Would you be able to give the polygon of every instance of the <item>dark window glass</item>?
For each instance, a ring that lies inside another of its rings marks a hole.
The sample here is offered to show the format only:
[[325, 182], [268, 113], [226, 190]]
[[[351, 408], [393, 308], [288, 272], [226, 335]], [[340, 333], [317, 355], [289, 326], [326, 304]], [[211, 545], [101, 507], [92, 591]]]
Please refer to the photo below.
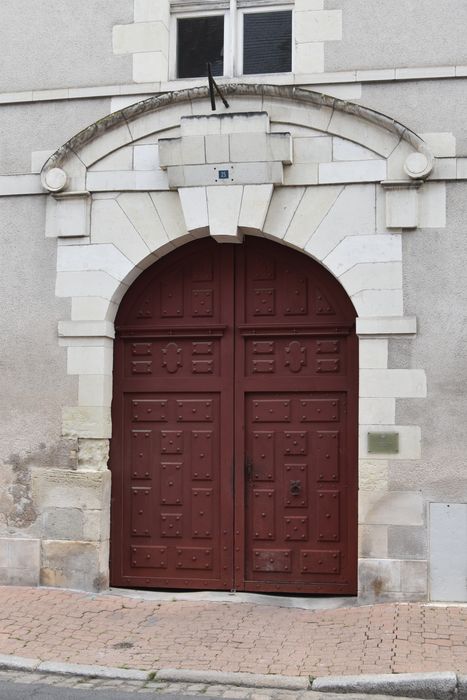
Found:
[[207, 76], [207, 62], [211, 63], [213, 76], [223, 76], [224, 16], [205, 17], [178, 19], [177, 54], [177, 74], [179, 78], [203, 77]]
[[275, 12], [244, 13], [243, 74], [286, 72], [291, 72], [292, 24], [292, 11], [279, 11]]

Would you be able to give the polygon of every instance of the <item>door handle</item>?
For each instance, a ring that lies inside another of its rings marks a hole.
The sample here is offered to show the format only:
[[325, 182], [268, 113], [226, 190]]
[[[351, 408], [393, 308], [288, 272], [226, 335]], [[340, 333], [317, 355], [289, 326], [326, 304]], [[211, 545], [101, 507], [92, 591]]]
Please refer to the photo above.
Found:
[[290, 494], [294, 496], [295, 496], [299, 495], [302, 487], [301, 481], [299, 480], [291, 480], [290, 483]]

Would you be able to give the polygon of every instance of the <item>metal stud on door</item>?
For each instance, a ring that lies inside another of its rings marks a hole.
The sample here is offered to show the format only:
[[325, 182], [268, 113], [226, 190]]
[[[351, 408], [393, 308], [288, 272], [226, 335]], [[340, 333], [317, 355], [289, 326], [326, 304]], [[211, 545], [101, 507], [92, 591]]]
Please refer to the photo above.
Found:
[[356, 444], [357, 370], [354, 308], [339, 285], [324, 269], [303, 255], [263, 239], [247, 238], [243, 245], [218, 244], [210, 240], [197, 241], [167, 256], [141, 275], [124, 298], [117, 317], [111, 465], [113, 473], [112, 542], [112, 584], [130, 587], [213, 589], [351, 594], [356, 592]]
[[258, 239], [249, 239], [237, 253], [236, 336], [236, 404], [244, 407], [244, 434], [237, 433], [236, 454], [244, 453], [248, 470], [237, 473], [237, 483], [244, 476], [244, 488], [237, 486], [236, 523], [242, 545], [236, 561], [236, 586], [246, 590], [349, 594], [356, 593], [356, 552], [357, 370], [356, 341], [354, 333], [355, 311], [339, 284], [322, 268], [298, 253]]
[[[113, 474], [112, 542], [112, 584], [132, 587], [231, 589], [233, 578], [233, 489], [232, 472], [233, 398], [232, 389], [233, 367], [233, 250], [207, 240], [187, 247], [168, 256], [140, 276], [123, 301], [116, 320], [115, 389], [111, 462]], [[145, 369], [134, 363], [145, 361]]]

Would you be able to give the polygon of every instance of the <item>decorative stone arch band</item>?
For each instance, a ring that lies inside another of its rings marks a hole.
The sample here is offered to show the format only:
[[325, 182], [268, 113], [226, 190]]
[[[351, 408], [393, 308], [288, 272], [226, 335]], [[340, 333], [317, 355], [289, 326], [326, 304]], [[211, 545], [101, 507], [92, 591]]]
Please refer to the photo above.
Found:
[[[223, 86], [224, 95], [249, 98], [256, 104], [233, 104], [233, 109], [242, 111], [255, 109], [261, 111], [271, 109], [275, 101], [279, 103], [290, 102], [304, 107], [309, 113], [305, 116], [301, 114], [295, 123], [293, 110], [276, 120], [306, 125], [311, 128], [337, 135], [341, 135], [363, 145], [372, 146], [377, 152], [386, 157], [392, 152], [386, 134], [380, 132], [381, 140], [378, 148], [377, 132], [372, 134], [371, 144], [367, 142], [370, 133], [365, 133], [365, 123], [389, 132], [398, 142], [405, 142], [411, 147], [404, 164], [404, 170], [409, 177], [415, 179], [425, 179], [433, 169], [434, 157], [430, 148], [418, 135], [399, 122], [383, 114], [360, 105], [320, 93], [289, 86], [231, 84]], [[141, 138], [149, 133], [147, 117], [162, 110], [167, 113], [168, 107], [175, 120], [162, 120], [157, 129], [157, 119], [153, 120], [156, 130], [177, 125], [178, 111], [175, 107], [182, 105], [181, 113], [185, 116], [190, 113], [197, 114], [196, 102], [209, 99], [209, 89], [205, 87], [178, 91], [149, 98], [107, 116], [75, 135], [49, 158], [42, 169], [41, 178], [44, 188], [52, 192], [62, 191], [70, 182], [70, 175], [56, 172], [60, 168], [66, 173], [68, 164], [92, 142], [101, 140], [100, 158], [104, 155], [127, 143], [127, 128], [134, 140]], [[351, 134], [344, 126], [350, 122], [338, 118], [338, 114], [354, 116], [354, 129]], [[112, 139], [103, 139], [105, 133], [115, 130], [123, 126], [122, 134], [115, 133]], [[84, 157], [82, 161], [85, 166], [88, 159]]]
[[[434, 185], [421, 183], [433, 167], [434, 157], [422, 139], [397, 121], [357, 105], [296, 88], [232, 85], [224, 88], [232, 108], [212, 114], [207, 89], [195, 89], [154, 97], [112, 114], [76, 135], [47, 161], [42, 172], [43, 185], [52, 192], [47, 204], [46, 236], [58, 238], [56, 295], [71, 298], [71, 317], [59, 323], [60, 344], [68, 349], [68, 374], [78, 376], [77, 404], [63, 408], [63, 434], [79, 439], [79, 471], [66, 476], [67, 483], [84, 478], [88, 488], [102, 489], [100, 521], [85, 543], [95, 549], [97, 564], [88, 581], [105, 580], [108, 572], [109, 493], [101, 485], [108, 482], [107, 457], [111, 431], [110, 408], [112, 396], [113, 323], [120, 300], [141, 272], [172, 249], [194, 238], [210, 235], [219, 241], [239, 242], [245, 233], [266, 236], [304, 252], [323, 264], [341, 283], [358, 311], [357, 330], [360, 336], [360, 518], [366, 539], [380, 536], [380, 525], [391, 508], [398, 508], [402, 496], [407, 524], [423, 525], [423, 506], [420, 494], [388, 492], [387, 460], [420, 458], [420, 427], [396, 425], [396, 400], [427, 395], [424, 370], [388, 369], [388, 338], [417, 332], [415, 319], [403, 316], [402, 261], [402, 229], [416, 227], [424, 200], [418, 193]], [[368, 432], [399, 433], [398, 453], [368, 453]], [[365, 594], [365, 577], [378, 555], [366, 547], [361, 549], [361, 593]], [[390, 593], [399, 598], [403, 587], [400, 560], [385, 560], [398, 574], [390, 578], [400, 587]], [[60, 470], [43, 478], [59, 481], [65, 478]], [[379, 185], [386, 183], [386, 195]]]

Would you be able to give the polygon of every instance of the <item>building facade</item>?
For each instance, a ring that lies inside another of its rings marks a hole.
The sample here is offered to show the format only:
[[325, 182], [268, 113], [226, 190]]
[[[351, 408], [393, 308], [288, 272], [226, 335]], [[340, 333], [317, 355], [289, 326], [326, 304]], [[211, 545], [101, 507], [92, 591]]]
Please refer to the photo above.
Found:
[[[0, 410], [0, 583], [104, 590], [108, 587], [217, 589], [357, 596], [362, 600], [467, 600], [466, 358], [465, 297], [467, 138], [466, 124], [467, 48], [463, 37], [467, 8], [461, 0], [421, 0], [369, 2], [341, 0], [88, 0], [85, 11], [70, 0], [38, 8], [32, 0], [4, 0], [0, 11], [4, 66], [0, 80], [1, 372], [4, 401]], [[207, 84], [208, 61], [221, 94]]]

